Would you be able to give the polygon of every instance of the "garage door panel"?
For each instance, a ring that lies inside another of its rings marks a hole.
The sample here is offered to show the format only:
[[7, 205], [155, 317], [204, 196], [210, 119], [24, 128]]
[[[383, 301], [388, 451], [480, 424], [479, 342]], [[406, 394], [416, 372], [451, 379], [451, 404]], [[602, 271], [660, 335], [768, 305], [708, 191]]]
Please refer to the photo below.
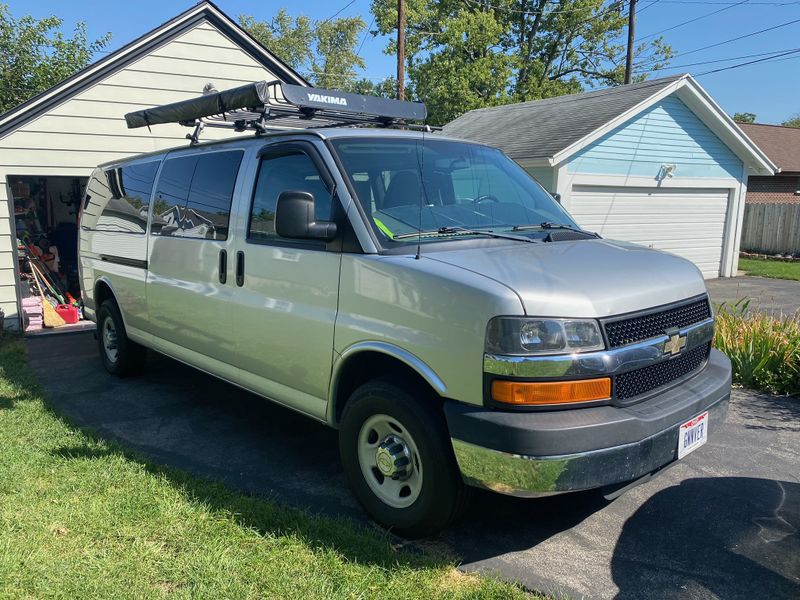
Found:
[[715, 277], [719, 275], [727, 214], [728, 200], [728, 190], [660, 189], [625, 188], [621, 187], [575, 186], [572, 191], [570, 212], [581, 226], [591, 231], [596, 231], [606, 238], [627, 241], [667, 251], [692, 260], [706, 277]]

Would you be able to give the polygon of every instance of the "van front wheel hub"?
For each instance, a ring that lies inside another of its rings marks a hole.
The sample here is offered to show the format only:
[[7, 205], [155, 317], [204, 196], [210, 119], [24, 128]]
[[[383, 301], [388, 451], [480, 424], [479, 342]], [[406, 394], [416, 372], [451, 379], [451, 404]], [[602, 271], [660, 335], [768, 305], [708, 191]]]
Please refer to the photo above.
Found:
[[403, 439], [395, 435], [390, 435], [381, 443], [376, 452], [376, 465], [381, 473], [386, 477], [390, 477], [397, 480], [406, 480], [410, 475], [412, 470], [411, 453], [407, 445]]
[[384, 503], [395, 508], [404, 508], [410, 506], [418, 497], [422, 488], [422, 466], [416, 444], [410, 433], [399, 420], [384, 414], [378, 414], [367, 418], [362, 425], [358, 439], [358, 459], [362, 474], [372, 492]]

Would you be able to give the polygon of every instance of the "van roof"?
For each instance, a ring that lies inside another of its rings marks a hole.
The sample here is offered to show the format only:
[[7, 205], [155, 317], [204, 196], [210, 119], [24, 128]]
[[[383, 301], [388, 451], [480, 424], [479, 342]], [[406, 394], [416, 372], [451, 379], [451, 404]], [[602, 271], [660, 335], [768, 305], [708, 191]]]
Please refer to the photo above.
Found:
[[403, 138], [418, 139], [431, 138], [475, 145], [486, 145], [445, 135], [438, 132], [428, 132], [380, 128], [352, 127], [340, 127], [320, 128], [301, 128], [272, 131], [256, 136], [234, 136], [220, 140], [201, 141], [196, 144], [187, 144], [164, 149], [135, 155], [98, 164], [98, 168], [105, 168], [122, 164], [149, 157], [164, 156], [172, 152], [196, 149], [200, 150], [212, 146], [222, 146], [232, 144], [258, 144], [264, 140], [277, 137], [294, 136], [312, 136], [322, 140], [342, 138], [362, 137], [367, 138]]

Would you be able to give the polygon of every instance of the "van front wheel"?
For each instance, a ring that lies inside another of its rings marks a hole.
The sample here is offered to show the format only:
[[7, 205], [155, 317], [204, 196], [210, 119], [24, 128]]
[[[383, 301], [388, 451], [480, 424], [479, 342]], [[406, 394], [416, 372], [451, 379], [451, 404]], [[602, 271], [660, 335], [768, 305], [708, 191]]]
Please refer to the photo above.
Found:
[[458, 516], [466, 505], [467, 491], [456, 464], [443, 416], [433, 395], [417, 388], [407, 390], [396, 381], [380, 379], [364, 384], [355, 391], [345, 407], [339, 434], [340, 452], [345, 472], [355, 496], [374, 520], [404, 537], [413, 538], [429, 535], [443, 528]]
[[100, 356], [106, 370], [113, 375], [120, 377], [124, 377], [140, 372], [143, 368], [146, 356], [146, 349], [128, 338], [126, 332], [123, 320], [117, 304], [112, 300], [105, 300], [97, 312], [97, 336]]

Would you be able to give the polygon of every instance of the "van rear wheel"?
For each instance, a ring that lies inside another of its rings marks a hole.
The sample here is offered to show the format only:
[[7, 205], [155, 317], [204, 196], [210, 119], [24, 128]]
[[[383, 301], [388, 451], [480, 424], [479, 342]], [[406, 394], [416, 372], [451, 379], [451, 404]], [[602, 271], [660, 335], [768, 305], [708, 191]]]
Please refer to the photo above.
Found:
[[128, 338], [120, 311], [115, 301], [111, 300], [105, 300], [97, 312], [97, 337], [100, 356], [106, 370], [113, 375], [123, 377], [139, 373], [143, 369], [146, 356], [146, 349]]
[[423, 389], [404, 387], [394, 380], [380, 379], [363, 385], [355, 391], [345, 407], [339, 434], [340, 452], [346, 475], [354, 494], [369, 515], [380, 524], [407, 538], [427, 536], [445, 527], [462, 513], [467, 504], [468, 490], [463, 483], [455, 459], [444, 419], [436, 398]]

